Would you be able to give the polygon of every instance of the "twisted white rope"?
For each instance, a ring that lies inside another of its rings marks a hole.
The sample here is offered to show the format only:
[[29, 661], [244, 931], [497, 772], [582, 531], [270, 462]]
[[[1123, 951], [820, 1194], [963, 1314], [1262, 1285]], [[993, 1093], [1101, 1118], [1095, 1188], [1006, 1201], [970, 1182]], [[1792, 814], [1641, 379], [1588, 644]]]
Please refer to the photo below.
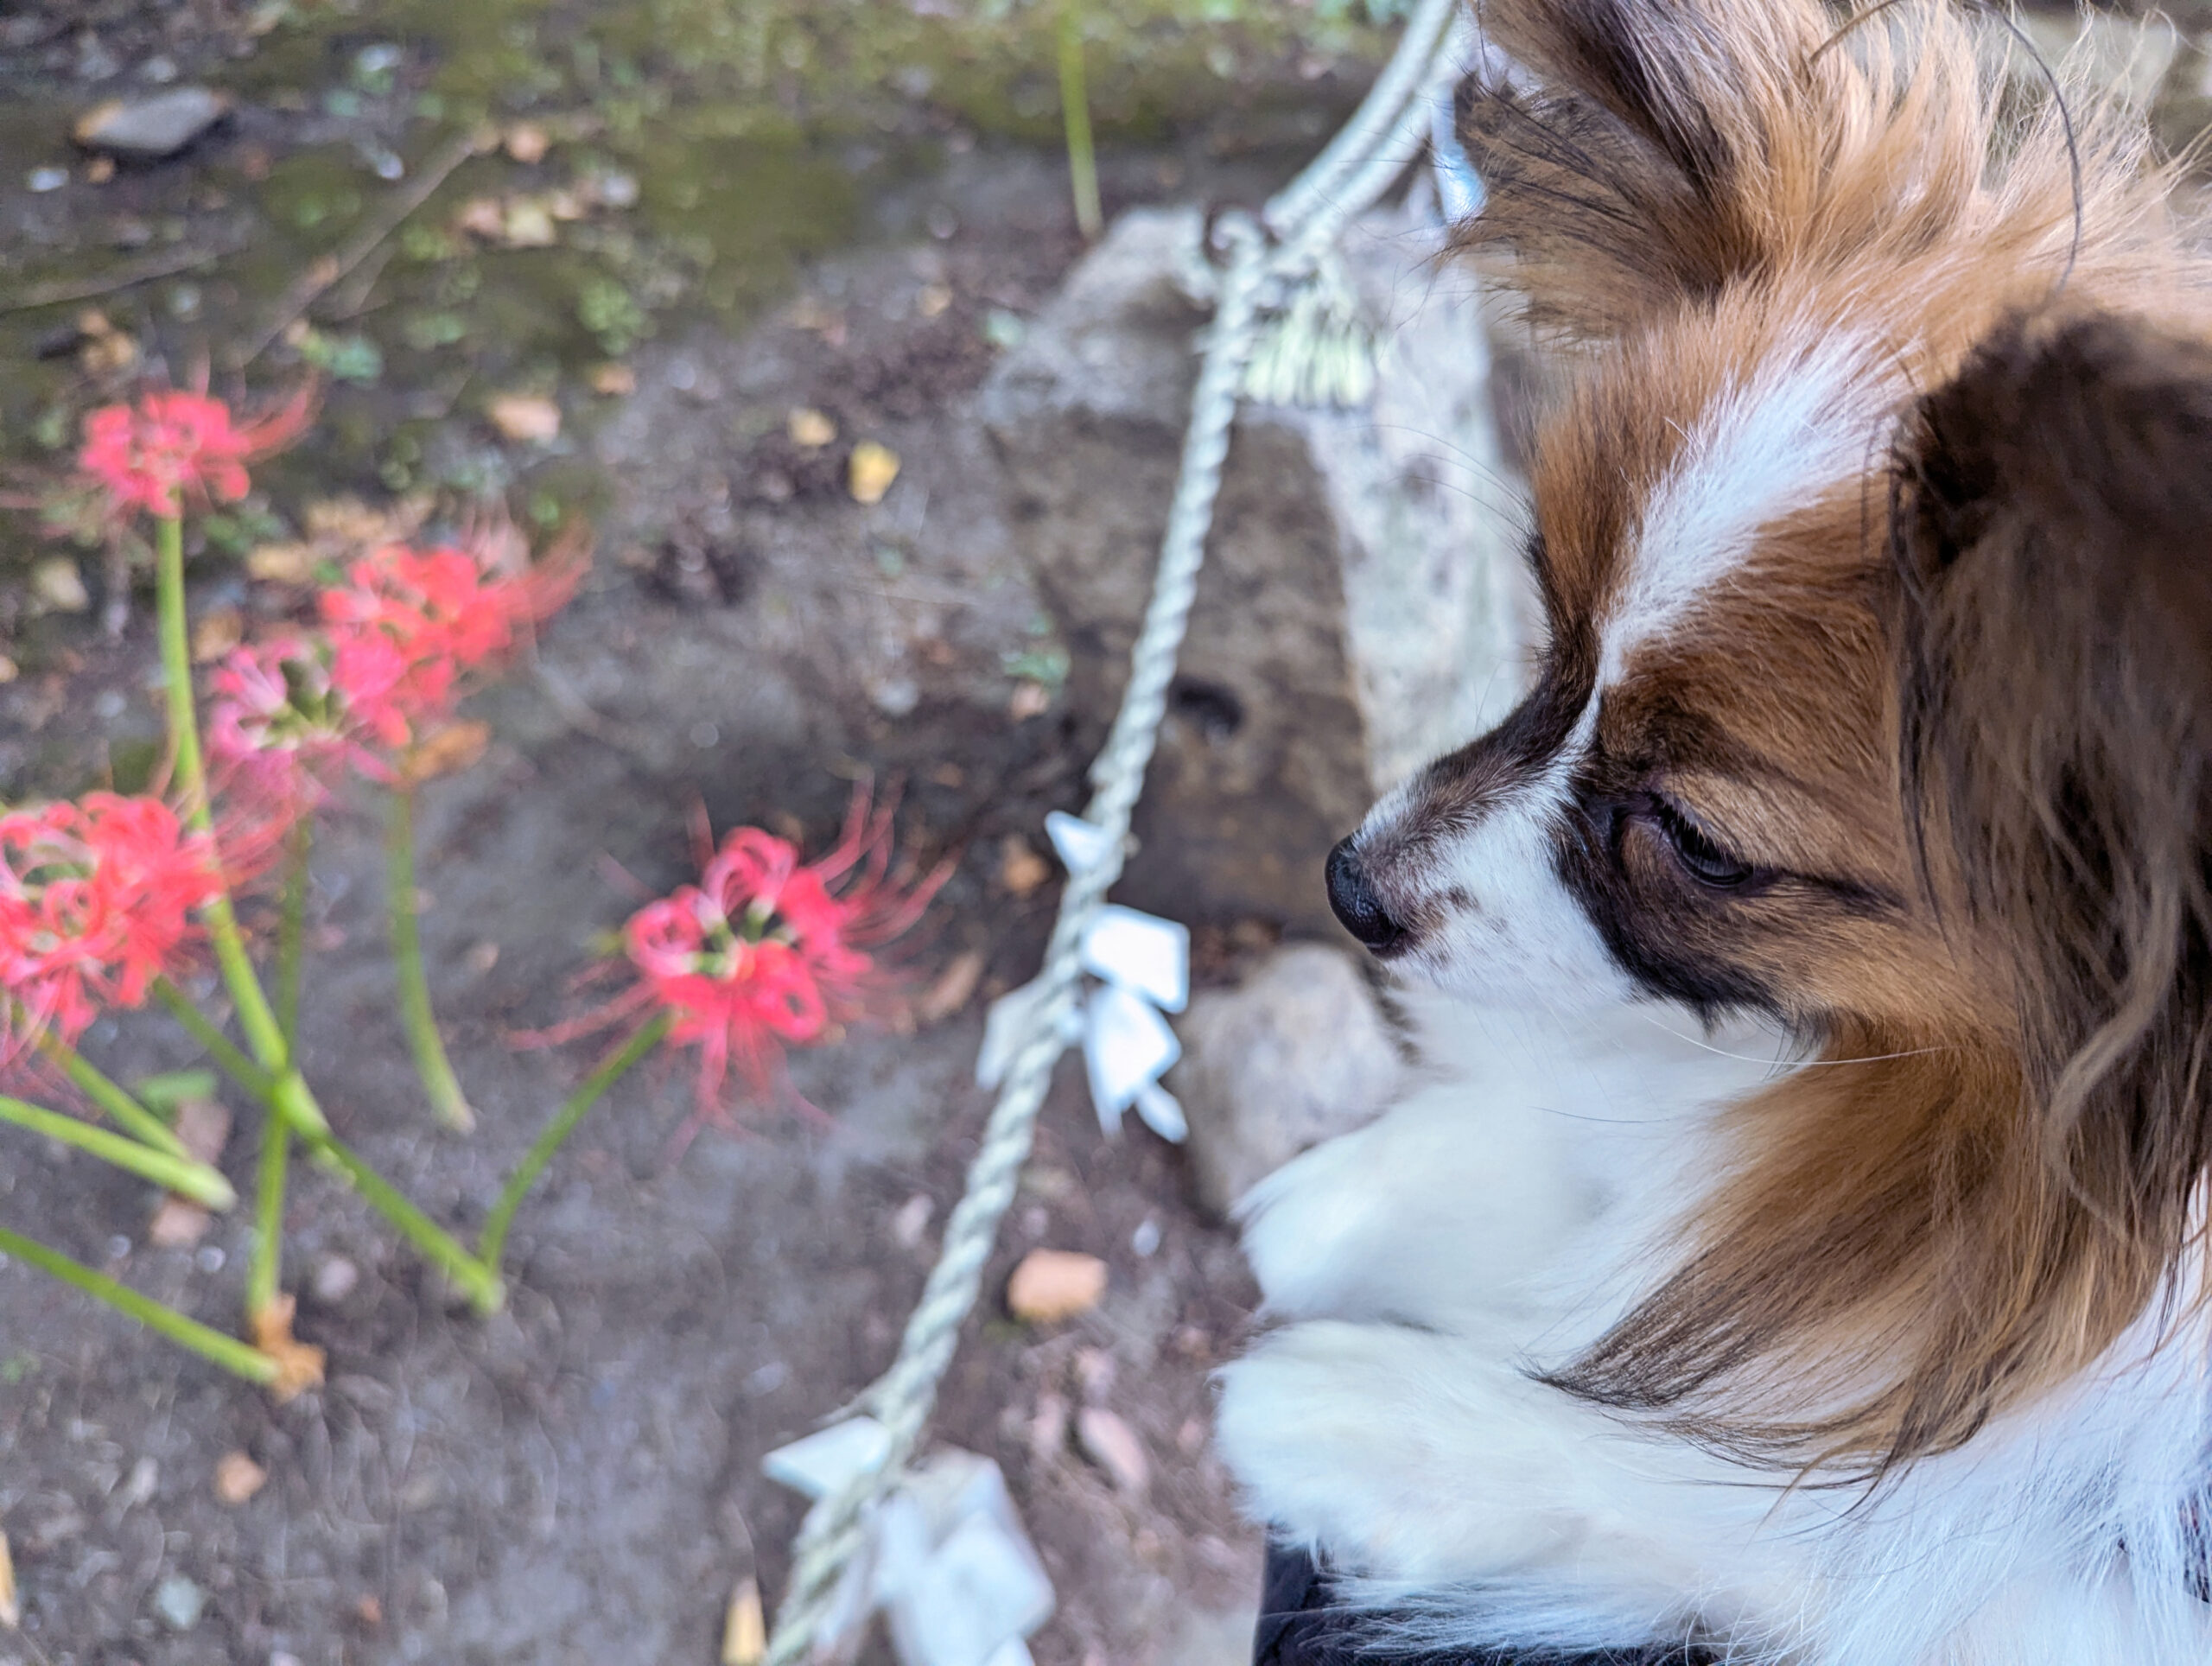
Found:
[[841, 1577], [864, 1541], [868, 1509], [890, 1486], [917, 1447], [1015, 1190], [1054, 1065], [1065, 1046], [1062, 1022], [1076, 995], [1084, 932], [1122, 868], [1130, 822], [1157, 736], [1201, 568], [1239, 397], [1264, 312], [1279, 309], [1339, 235], [1346, 222], [1376, 199], [1412, 157], [1427, 130], [1427, 92], [1447, 57], [1443, 35], [1459, 0], [1424, 0], [1384, 73], [1338, 139], [1255, 220], [1243, 214], [1224, 215], [1214, 230], [1217, 248], [1225, 254], [1152, 595], [1131, 656], [1131, 677], [1110, 734], [1090, 773], [1094, 792], [1084, 817], [1103, 831], [1103, 859], [1068, 878], [1026, 1037], [1015, 1050], [938, 1255], [892, 1366], [860, 1399], [889, 1435], [886, 1459], [811, 1510], [795, 1546], [793, 1573], [766, 1655], [766, 1666], [797, 1666], [838, 1599]]

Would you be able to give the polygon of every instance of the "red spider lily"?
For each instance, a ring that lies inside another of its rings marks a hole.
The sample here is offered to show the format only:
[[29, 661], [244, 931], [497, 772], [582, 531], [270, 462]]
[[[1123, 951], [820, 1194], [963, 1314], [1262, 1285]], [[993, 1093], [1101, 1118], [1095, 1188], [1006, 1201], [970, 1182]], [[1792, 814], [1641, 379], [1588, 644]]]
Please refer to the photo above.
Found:
[[318, 637], [294, 633], [232, 651], [210, 676], [206, 738], [214, 791], [239, 829], [226, 829], [223, 847], [230, 867], [242, 865], [241, 849], [272, 849], [285, 830], [326, 800], [339, 773], [348, 765], [373, 780], [390, 781], [393, 772], [371, 743], [384, 741], [385, 714], [372, 702], [365, 712], [347, 698], [336, 680], [333, 645]]
[[840, 843], [819, 860], [802, 865], [795, 845], [754, 827], [740, 828], [703, 852], [702, 879], [637, 911], [624, 927], [624, 955], [637, 980], [629, 989], [578, 1021], [523, 1040], [549, 1044], [661, 1013], [671, 1017], [670, 1043], [698, 1048], [695, 1117], [678, 1135], [678, 1148], [703, 1120], [725, 1121], [722, 1097], [733, 1069], [756, 1099], [790, 1091], [781, 1071], [785, 1048], [832, 1040], [846, 1024], [880, 1015], [893, 981], [872, 951], [915, 924], [952, 869], [949, 861], [917, 880], [891, 874], [893, 804], [872, 811], [866, 789], [855, 793]]
[[389, 544], [350, 564], [345, 584], [322, 592], [318, 606], [334, 647], [330, 677], [359, 721], [386, 747], [407, 746], [422, 726], [451, 710], [461, 675], [504, 657], [527, 630], [564, 606], [582, 574], [582, 562], [561, 557], [531, 566], [519, 538], [479, 537], [467, 548], [442, 546], [426, 551]]
[[214, 895], [220, 886], [212, 841], [188, 830], [174, 811], [158, 798], [94, 792], [80, 800], [0, 814], [0, 986], [11, 1010], [0, 1016], [0, 1033], [10, 1033], [8, 1053], [48, 1030], [72, 1044], [102, 1007], [138, 1007], [156, 978], [171, 970], [197, 933], [189, 915]]
[[109, 493], [119, 514], [142, 508], [160, 518], [181, 516], [188, 497], [200, 504], [241, 499], [251, 485], [245, 464], [279, 451], [298, 436], [312, 417], [313, 388], [308, 383], [282, 406], [240, 426], [226, 404], [200, 393], [175, 391], [148, 391], [133, 404], [106, 406], [86, 416], [79, 465]]

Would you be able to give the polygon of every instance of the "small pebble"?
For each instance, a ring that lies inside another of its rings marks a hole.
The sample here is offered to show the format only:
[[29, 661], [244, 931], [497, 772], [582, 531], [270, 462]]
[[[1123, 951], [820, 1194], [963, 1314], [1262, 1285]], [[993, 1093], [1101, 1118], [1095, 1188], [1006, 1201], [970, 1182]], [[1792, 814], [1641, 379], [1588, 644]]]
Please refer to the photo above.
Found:
[[175, 1632], [188, 1633], [198, 1625], [204, 1612], [207, 1594], [189, 1578], [173, 1574], [159, 1582], [154, 1593], [153, 1605], [157, 1617]]
[[1161, 1230], [1156, 1219], [1148, 1218], [1135, 1229], [1132, 1236], [1131, 1243], [1133, 1251], [1141, 1258], [1148, 1258], [1159, 1250], [1162, 1237]]
[[358, 1286], [360, 1274], [355, 1263], [346, 1257], [334, 1256], [324, 1260], [315, 1270], [311, 1288], [318, 1301], [327, 1305], [343, 1301]]
[[226, 1506], [237, 1507], [247, 1503], [263, 1489], [268, 1479], [268, 1472], [244, 1451], [231, 1451], [219, 1459], [214, 1471], [213, 1486], [216, 1498]]
[[67, 169], [54, 166], [43, 166], [31, 169], [26, 178], [27, 188], [35, 194], [48, 194], [60, 189], [68, 182], [69, 174]]
[[1139, 1437], [1118, 1415], [1093, 1406], [1079, 1412], [1077, 1421], [1077, 1442], [1086, 1456], [1108, 1473], [1118, 1490], [1133, 1497], [1141, 1497], [1148, 1486], [1149, 1462]]
[[73, 127], [73, 137], [80, 147], [129, 159], [156, 161], [181, 152], [225, 117], [232, 107], [228, 98], [207, 87], [183, 86], [139, 97], [106, 100], [86, 112]]
[[1107, 1264], [1096, 1256], [1040, 1248], [1028, 1253], [1016, 1267], [1007, 1285], [1007, 1300], [1009, 1311], [1017, 1318], [1033, 1324], [1049, 1324], [1073, 1317], [1094, 1308], [1105, 1294], [1109, 1278]]
[[934, 1201], [925, 1193], [917, 1193], [908, 1199], [893, 1215], [891, 1224], [893, 1239], [904, 1249], [911, 1250], [919, 1247], [933, 1214]]

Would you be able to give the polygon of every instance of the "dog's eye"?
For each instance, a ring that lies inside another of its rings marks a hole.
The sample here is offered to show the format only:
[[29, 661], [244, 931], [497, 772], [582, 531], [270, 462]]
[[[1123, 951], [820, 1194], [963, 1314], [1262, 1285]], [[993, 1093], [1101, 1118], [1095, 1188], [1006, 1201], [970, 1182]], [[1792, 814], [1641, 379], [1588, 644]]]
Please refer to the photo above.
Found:
[[1694, 879], [1713, 889], [1734, 889], [1752, 880], [1756, 869], [1716, 843], [1678, 804], [1655, 796], [1650, 804], [1651, 817], [1666, 838], [1679, 862]]

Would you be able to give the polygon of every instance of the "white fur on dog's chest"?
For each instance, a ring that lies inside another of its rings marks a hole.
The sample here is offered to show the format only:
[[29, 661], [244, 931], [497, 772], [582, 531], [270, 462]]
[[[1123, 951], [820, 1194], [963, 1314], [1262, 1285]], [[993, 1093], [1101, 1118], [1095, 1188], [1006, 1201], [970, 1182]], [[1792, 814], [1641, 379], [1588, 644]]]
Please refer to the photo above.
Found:
[[2204, 1607], [2188, 1596], [2185, 1547], [2152, 1543], [2129, 1564], [2118, 1544], [2158, 1537], [2173, 1481], [2187, 1473], [2205, 1428], [2202, 1387], [2166, 1369], [2120, 1374], [1951, 1457], [1926, 1461], [1878, 1499], [1788, 1485], [1606, 1414], [1532, 1378], [1595, 1339], [1664, 1268], [1669, 1235], [1715, 1177], [1717, 1111], [1789, 1066], [1777, 1037], [1750, 1026], [1709, 1037], [1681, 1011], [1640, 1006], [1577, 1024], [1410, 997], [1432, 1070], [1428, 1083], [1370, 1126], [1307, 1153], [1262, 1184], [1245, 1203], [1247, 1251], [1278, 1328], [1223, 1374], [1218, 1442], [1257, 1516], [1287, 1540], [1319, 1548], [1420, 1642], [1595, 1648], [1685, 1634], [1735, 1635], [1744, 1659], [1859, 1666], [2147, 1666], [2212, 1659]]

